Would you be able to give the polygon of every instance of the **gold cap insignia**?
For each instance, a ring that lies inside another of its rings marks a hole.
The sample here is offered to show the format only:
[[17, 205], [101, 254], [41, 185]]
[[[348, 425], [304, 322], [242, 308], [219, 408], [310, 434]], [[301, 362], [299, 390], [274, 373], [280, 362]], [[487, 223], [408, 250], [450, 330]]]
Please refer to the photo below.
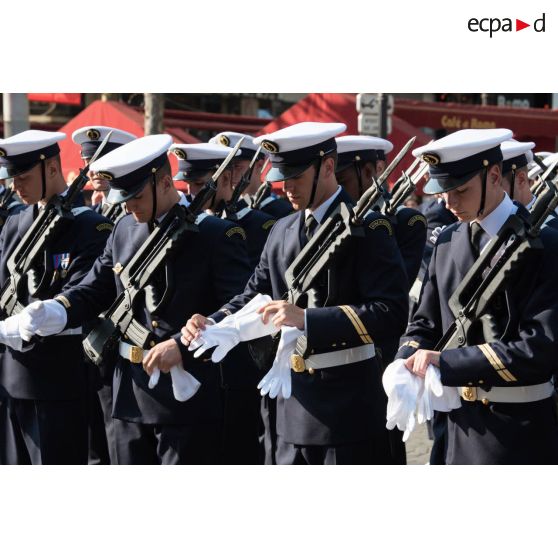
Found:
[[424, 153], [421, 157], [423, 161], [427, 163], [432, 166], [436, 166], [441, 163], [440, 162], [440, 158], [437, 154], [433, 153]]
[[274, 142], [269, 140], [265, 140], [261, 142], [262, 148], [271, 153], [278, 153], [279, 151], [279, 145]]
[[173, 150], [174, 155], [180, 160], [185, 160], [187, 159], [187, 155], [185, 151], [177, 148]]
[[6, 152], [4, 150], [0, 149], [0, 157], [4, 157], [6, 156]]
[[92, 141], [97, 140], [99, 139], [101, 134], [100, 133], [98, 130], [94, 129], [89, 129], [86, 133], [87, 137]]
[[219, 143], [220, 143], [225, 146], [230, 146], [230, 138], [227, 136], [223, 134], [221, 134], [218, 139]]
[[100, 178], [111, 181], [114, 180], [114, 176], [111, 173], [103, 171], [101, 171], [97, 173]]

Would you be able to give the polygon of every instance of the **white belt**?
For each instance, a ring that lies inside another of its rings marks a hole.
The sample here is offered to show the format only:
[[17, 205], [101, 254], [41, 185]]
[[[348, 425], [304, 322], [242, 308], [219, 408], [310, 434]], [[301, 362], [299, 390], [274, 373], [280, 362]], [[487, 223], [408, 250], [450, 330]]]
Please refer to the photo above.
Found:
[[490, 391], [486, 391], [478, 387], [460, 387], [459, 391], [462, 398], [467, 401], [481, 401], [487, 405], [492, 402], [501, 403], [528, 403], [546, 399], [552, 396], [554, 392], [554, 385], [550, 382], [529, 386], [505, 387], [493, 387]]
[[78, 335], [79, 335], [83, 334], [82, 333], [82, 327], [79, 327], [75, 328], [67, 329], [55, 335], [56, 336]]
[[136, 364], [140, 364], [143, 360], [144, 354], [148, 351], [145, 351], [140, 347], [129, 344], [123, 341], [119, 341], [119, 353], [121, 357], [131, 362]]
[[291, 355], [291, 369], [298, 374], [307, 370], [313, 375], [315, 369], [324, 369], [332, 367], [341, 366], [366, 360], [375, 357], [375, 349], [374, 344], [367, 344], [355, 348], [351, 348], [327, 353], [312, 355], [306, 359], [299, 355], [295, 354]]

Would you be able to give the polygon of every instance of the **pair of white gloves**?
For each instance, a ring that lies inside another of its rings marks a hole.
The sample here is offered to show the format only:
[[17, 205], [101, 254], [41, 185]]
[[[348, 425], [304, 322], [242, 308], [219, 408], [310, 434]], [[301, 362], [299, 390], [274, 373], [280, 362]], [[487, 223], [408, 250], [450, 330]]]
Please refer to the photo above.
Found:
[[411, 372], [404, 366], [405, 359], [397, 359], [386, 368], [383, 377], [383, 385], [388, 398], [386, 427], [390, 430], [396, 427], [404, 432], [403, 441], [407, 441], [417, 422], [421, 424], [433, 418], [433, 411], [448, 412], [461, 406], [461, 401], [458, 389], [454, 387], [442, 386], [439, 369], [432, 365], [428, 365], [424, 380]]
[[[214, 363], [220, 362], [239, 342], [248, 341], [269, 335], [276, 334], [279, 330], [273, 324], [271, 320], [266, 324], [263, 323], [261, 314], [256, 312], [272, 300], [269, 295], [257, 294], [252, 300], [236, 313], [228, 316], [217, 324], [208, 325], [199, 338], [191, 342], [189, 346], [189, 351], [196, 351], [193, 356], [197, 358], [209, 349], [216, 347], [211, 358]], [[272, 367], [262, 379], [258, 385], [261, 394], [275, 398], [281, 392], [285, 399], [291, 396], [291, 375], [290, 358], [295, 349], [297, 340], [302, 333], [298, 328], [287, 326], [281, 326], [281, 337]]]
[[[10, 346], [15, 350], [22, 351], [22, 340], [29, 341], [35, 334], [44, 337], [59, 334], [65, 329], [67, 322], [67, 314], [65, 308], [59, 303], [54, 300], [46, 300], [44, 301], [36, 301], [29, 305], [20, 313], [0, 322], [0, 342]], [[182, 402], [191, 398], [198, 390], [201, 384], [197, 379], [177, 364], [170, 369], [174, 398]], [[160, 378], [160, 370], [156, 368], [150, 377], [149, 385], [151, 389], [156, 386]]]
[[66, 312], [63, 306], [57, 302], [52, 300], [46, 301], [37, 301], [29, 305], [21, 312], [6, 319], [0, 322], [0, 342], [18, 351], [23, 351], [23, 341], [30, 341], [34, 335], [47, 336], [59, 333], [64, 330], [67, 320]]

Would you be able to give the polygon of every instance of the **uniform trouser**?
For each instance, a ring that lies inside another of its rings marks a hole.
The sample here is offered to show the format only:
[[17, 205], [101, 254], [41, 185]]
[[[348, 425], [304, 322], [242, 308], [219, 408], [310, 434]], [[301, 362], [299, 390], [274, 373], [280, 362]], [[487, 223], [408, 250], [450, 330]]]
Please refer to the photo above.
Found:
[[152, 425], [130, 422], [114, 418], [113, 422], [114, 430], [116, 464], [128, 465], [139, 464], [161, 464], [165, 465], [178, 464], [215, 464], [219, 463], [222, 434], [222, 422], [203, 423], [192, 425]]
[[276, 461], [278, 465], [353, 465], [375, 464], [377, 461], [374, 450], [374, 443], [371, 441], [362, 442], [337, 446], [309, 446], [297, 445], [287, 442], [278, 434], [277, 441]]
[[4, 393], [0, 399], [0, 464], [87, 464], [88, 442], [87, 397], [71, 400], [31, 400], [15, 399]]
[[89, 464], [116, 464], [113, 418], [112, 417], [112, 387], [104, 385], [97, 391], [93, 392], [90, 396], [89, 455], [88, 460]]
[[252, 389], [235, 389], [225, 388], [223, 393], [224, 399], [224, 419], [222, 464], [263, 464], [263, 453], [260, 445], [259, 436], [263, 429], [260, 413], [260, 403], [261, 397], [256, 387]]
[[263, 432], [260, 436], [260, 444], [264, 452], [264, 465], [276, 465], [277, 436], [276, 429], [276, 398], [270, 398], [267, 395], [261, 398], [261, 409], [260, 409], [263, 426]]

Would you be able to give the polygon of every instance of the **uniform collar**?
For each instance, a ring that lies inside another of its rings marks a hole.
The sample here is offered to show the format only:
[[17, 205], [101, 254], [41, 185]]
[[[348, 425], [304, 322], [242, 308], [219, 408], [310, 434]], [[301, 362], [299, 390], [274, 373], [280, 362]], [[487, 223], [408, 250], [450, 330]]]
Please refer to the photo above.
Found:
[[504, 198], [500, 203], [489, 215], [478, 221], [482, 228], [491, 238], [495, 237], [502, 226], [510, 215], [516, 213], [518, 208], [514, 205], [512, 201], [506, 193], [504, 193]]
[[332, 196], [331, 196], [326, 200], [319, 206], [313, 210], [307, 209], [305, 211], [305, 217], [308, 217], [311, 213], [316, 220], [320, 225], [327, 211], [342, 190], [342, 188], [339, 184], [337, 189]]

